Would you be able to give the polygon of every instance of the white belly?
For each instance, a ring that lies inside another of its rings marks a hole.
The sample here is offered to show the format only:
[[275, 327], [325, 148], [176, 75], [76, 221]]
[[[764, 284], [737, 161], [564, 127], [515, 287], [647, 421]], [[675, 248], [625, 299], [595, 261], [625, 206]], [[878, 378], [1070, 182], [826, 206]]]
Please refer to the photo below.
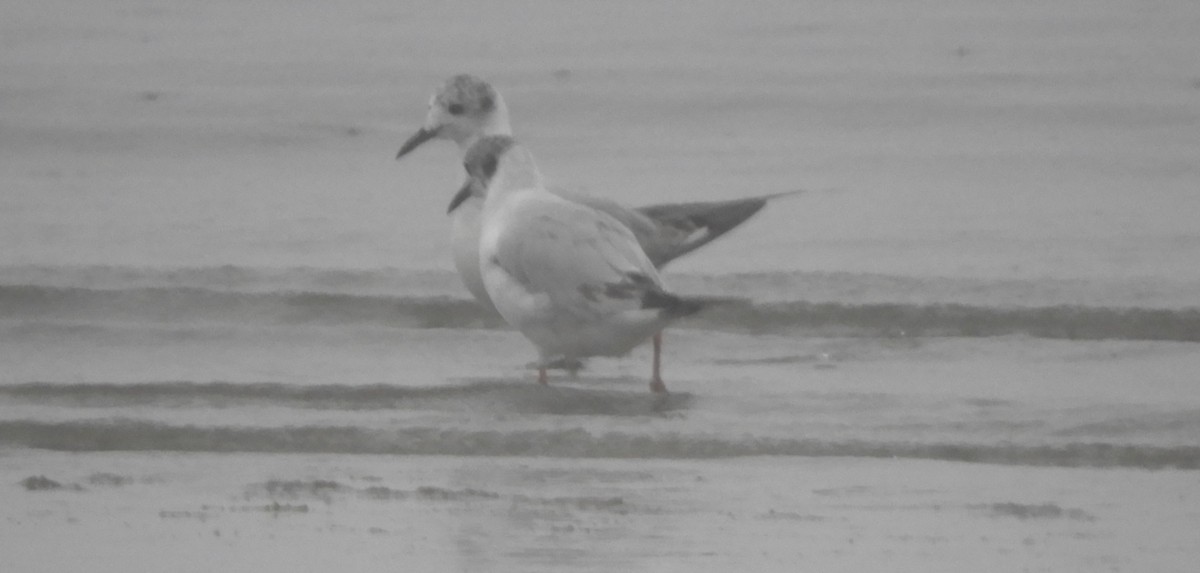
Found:
[[622, 313], [629, 316], [609, 316], [606, 321], [577, 322], [564, 313], [560, 312], [540, 320], [529, 321], [520, 328], [521, 332], [535, 344], [548, 357], [565, 357], [571, 359], [581, 359], [593, 356], [623, 356], [664, 327], [666, 323], [654, 319], [650, 313]]

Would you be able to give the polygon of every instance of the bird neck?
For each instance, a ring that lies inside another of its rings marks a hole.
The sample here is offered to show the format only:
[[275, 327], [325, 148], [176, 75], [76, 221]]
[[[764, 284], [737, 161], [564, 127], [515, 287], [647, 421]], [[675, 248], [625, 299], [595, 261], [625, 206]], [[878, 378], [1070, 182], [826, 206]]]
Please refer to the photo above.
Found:
[[489, 188], [499, 189], [501, 194], [509, 194], [529, 190], [536, 190], [542, 188], [542, 176], [535, 166], [529, 165], [510, 165], [497, 171]]
[[490, 181], [486, 191], [486, 203], [494, 208], [510, 198], [528, 193], [535, 193], [544, 190], [543, 177], [533, 160], [532, 155], [522, 148], [517, 148], [506, 154], [504, 159]]

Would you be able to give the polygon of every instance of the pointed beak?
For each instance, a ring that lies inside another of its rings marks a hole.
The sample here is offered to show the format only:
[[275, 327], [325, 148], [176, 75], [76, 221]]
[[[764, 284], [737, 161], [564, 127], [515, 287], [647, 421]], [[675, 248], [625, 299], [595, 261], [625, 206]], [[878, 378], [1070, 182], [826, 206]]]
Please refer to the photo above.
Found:
[[449, 205], [447, 210], [447, 214], [453, 213], [462, 203], [472, 196], [472, 192], [474, 180], [469, 178], [455, 195]]
[[439, 133], [439, 128], [422, 128], [405, 141], [395, 158], [398, 160], [424, 143], [429, 140], [436, 137]]

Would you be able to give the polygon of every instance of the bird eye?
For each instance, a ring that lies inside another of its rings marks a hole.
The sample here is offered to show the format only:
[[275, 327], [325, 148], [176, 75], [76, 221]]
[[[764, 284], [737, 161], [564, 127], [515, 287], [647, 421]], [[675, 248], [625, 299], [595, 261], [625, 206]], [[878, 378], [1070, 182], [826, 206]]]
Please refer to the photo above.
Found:
[[452, 115], [458, 116], [462, 114], [465, 110], [464, 105], [457, 103], [453, 103], [455, 104], [451, 104], [447, 107], [447, 111]]

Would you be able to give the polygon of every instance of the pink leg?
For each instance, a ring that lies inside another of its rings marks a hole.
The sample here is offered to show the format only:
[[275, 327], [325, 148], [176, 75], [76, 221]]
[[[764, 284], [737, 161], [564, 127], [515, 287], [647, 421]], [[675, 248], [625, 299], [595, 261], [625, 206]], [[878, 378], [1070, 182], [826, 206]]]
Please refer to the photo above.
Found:
[[547, 371], [545, 367], [539, 367], [538, 374], [538, 383], [544, 385], [548, 385]]
[[661, 331], [652, 337], [653, 345], [652, 378], [650, 382], [650, 388], [652, 392], [662, 394], [667, 394], [667, 389], [661, 377], [661, 363], [662, 335]]

